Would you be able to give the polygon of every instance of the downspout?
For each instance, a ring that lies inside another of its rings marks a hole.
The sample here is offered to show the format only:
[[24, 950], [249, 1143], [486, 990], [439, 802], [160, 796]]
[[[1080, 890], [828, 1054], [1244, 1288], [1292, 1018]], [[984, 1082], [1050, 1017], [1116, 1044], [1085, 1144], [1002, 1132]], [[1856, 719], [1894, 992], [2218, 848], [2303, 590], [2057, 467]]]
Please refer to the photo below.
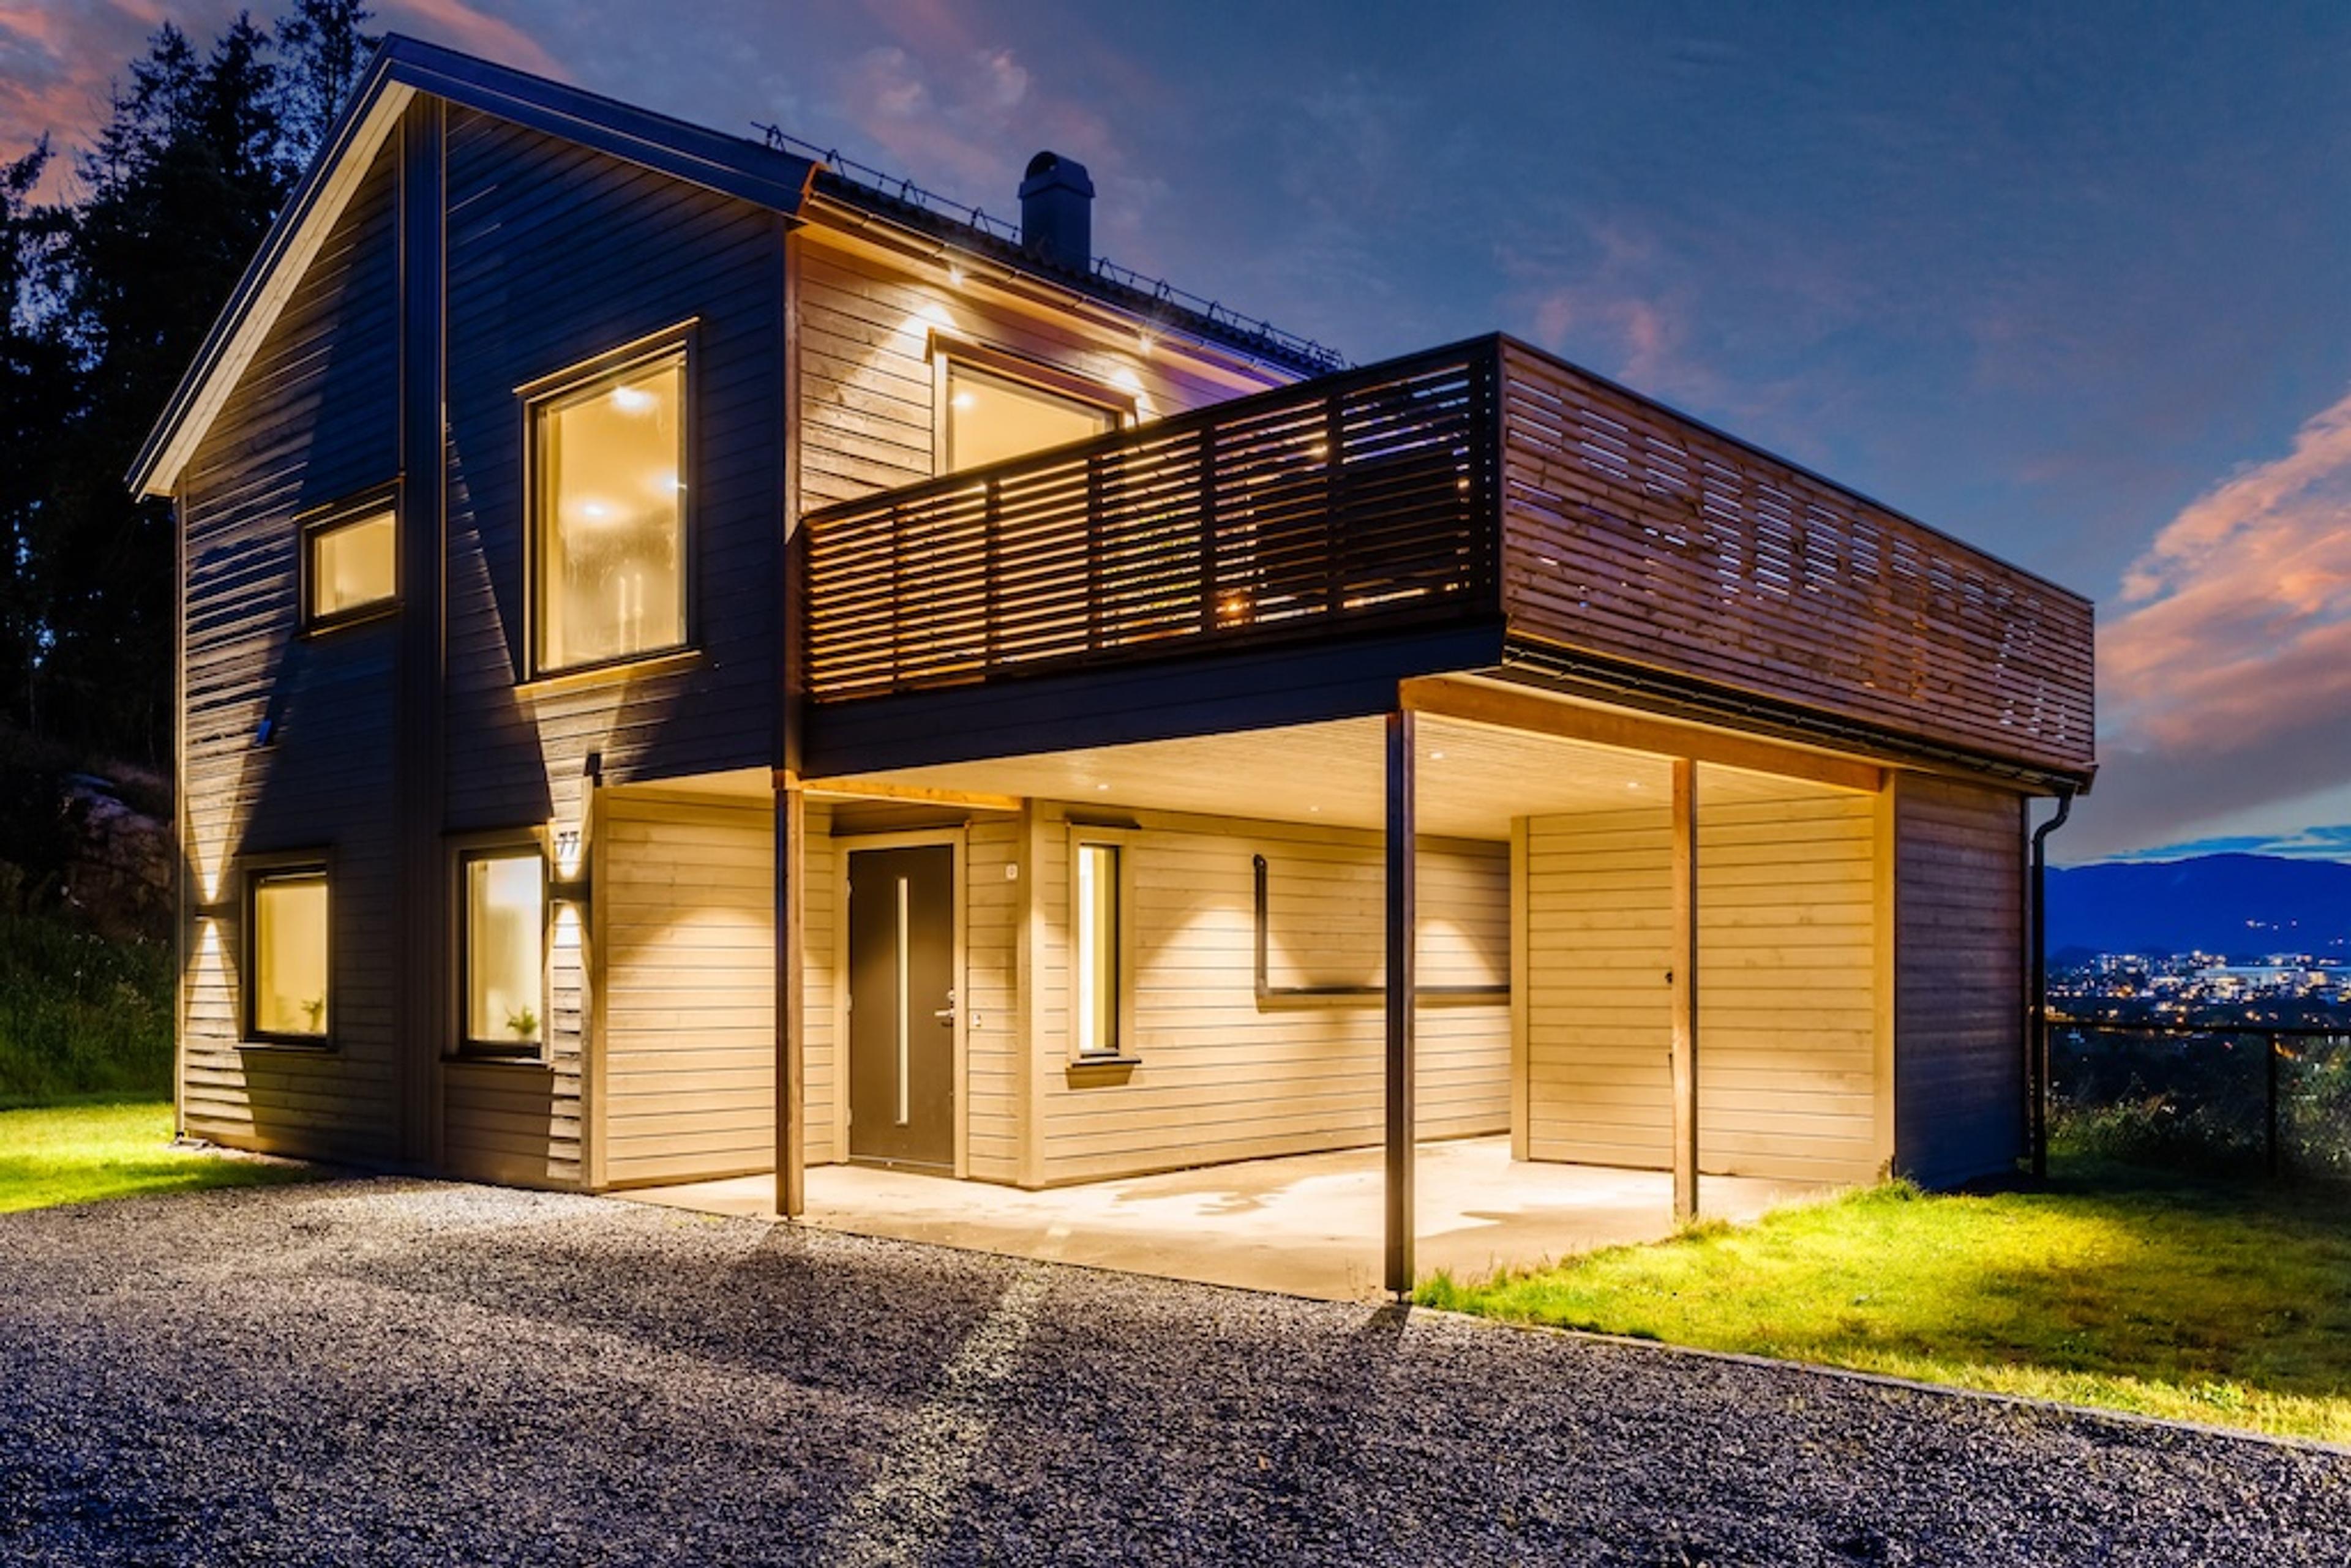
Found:
[[2031, 906], [2029, 1076], [2032, 1095], [2031, 1116], [2032, 1174], [2036, 1182], [2046, 1179], [2050, 1076], [2046, 996], [2045, 883], [2047, 838], [2067, 822], [2074, 792], [2072, 787], [2060, 787], [2056, 814], [2032, 832], [2031, 856]]

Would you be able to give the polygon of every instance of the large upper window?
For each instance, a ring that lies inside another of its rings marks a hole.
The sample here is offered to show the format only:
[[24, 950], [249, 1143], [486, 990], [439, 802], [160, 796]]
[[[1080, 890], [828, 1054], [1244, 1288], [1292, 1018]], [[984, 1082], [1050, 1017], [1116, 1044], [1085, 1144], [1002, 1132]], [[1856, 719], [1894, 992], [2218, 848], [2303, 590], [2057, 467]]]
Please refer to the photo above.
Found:
[[314, 524], [305, 530], [305, 620], [313, 626], [354, 617], [394, 601], [398, 591], [396, 515], [389, 500]]
[[324, 867], [310, 866], [256, 873], [250, 883], [247, 1032], [254, 1038], [323, 1042], [329, 1034], [329, 977], [328, 882]]
[[946, 414], [944, 419], [946, 469], [956, 471], [978, 467], [1106, 433], [1117, 427], [1119, 415], [1113, 408], [987, 371], [949, 358], [945, 371]]
[[464, 859], [463, 1005], [464, 1047], [471, 1052], [538, 1055], [543, 1037], [545, 954], [545, 862], [538, 850], [529, 849], [477, 852]]
[[535, 507], [535, 671], [551, 673], [679, 649], [686, 642], [686, 362], [683, 348], [537, 395], [529, 404]]

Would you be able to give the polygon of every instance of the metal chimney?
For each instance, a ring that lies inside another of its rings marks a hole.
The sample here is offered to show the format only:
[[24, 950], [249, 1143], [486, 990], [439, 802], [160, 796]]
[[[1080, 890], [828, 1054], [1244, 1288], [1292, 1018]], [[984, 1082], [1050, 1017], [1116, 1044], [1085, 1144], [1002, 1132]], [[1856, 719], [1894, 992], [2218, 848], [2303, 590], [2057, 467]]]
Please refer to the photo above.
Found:
[[1019, 193], [1021, 204], [1021, 237], [1024, 247], [1043, 261], [1080, 274], [1092, 271], [1091, 206], [1095, 190], [1083, 165], [1049, 151], [1041, 151], [1029, 161]]

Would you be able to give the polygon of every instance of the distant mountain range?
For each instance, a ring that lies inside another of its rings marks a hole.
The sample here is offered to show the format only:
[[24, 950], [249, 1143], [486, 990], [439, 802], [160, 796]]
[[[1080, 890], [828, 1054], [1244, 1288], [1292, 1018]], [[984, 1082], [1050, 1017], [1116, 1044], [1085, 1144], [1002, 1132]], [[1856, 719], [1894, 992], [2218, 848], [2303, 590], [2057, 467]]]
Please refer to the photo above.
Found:
[[2067, 951], [2169, 953], [2200, 950], [2249, 957], [2281, 952], [2351, 957], [2351, 863], [2243, 853], [2218, 853], [2158, 862], [2117, 862], [2051, 870], [2048, 879], [2048, 947], [2053, 956]]

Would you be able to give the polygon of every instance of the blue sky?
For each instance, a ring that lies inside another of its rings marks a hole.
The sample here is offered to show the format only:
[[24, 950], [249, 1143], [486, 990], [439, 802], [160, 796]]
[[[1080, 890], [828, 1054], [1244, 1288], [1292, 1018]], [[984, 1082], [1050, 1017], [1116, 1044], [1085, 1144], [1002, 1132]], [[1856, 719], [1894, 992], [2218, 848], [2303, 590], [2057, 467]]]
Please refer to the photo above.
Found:
[[[1096, 244], [1118, 260], [1368, 359], [1503, 328], [1772, 447], [2100, 601], [2104, 773], [2061, 843], [2074, 859], [2215, 839], [2336, 855], [2343, 840], [2307, 830], [2351, 821], [2351, 13], [2330, 5], [1620, 5], [758, 4], [746, 0], [407, 0], [381, 5], [379, 22], [730, 131], [764, 120], [1007, 216], [1028, 154], [1047, 145], [1089, 163], [1099, 188]], [[12, 148], [46, 125], [70, 141], [94, 120], [107, 81], [164, 14], [208, 36], [234, 7], [140, 0], [0, 0], [0, 134]]]

